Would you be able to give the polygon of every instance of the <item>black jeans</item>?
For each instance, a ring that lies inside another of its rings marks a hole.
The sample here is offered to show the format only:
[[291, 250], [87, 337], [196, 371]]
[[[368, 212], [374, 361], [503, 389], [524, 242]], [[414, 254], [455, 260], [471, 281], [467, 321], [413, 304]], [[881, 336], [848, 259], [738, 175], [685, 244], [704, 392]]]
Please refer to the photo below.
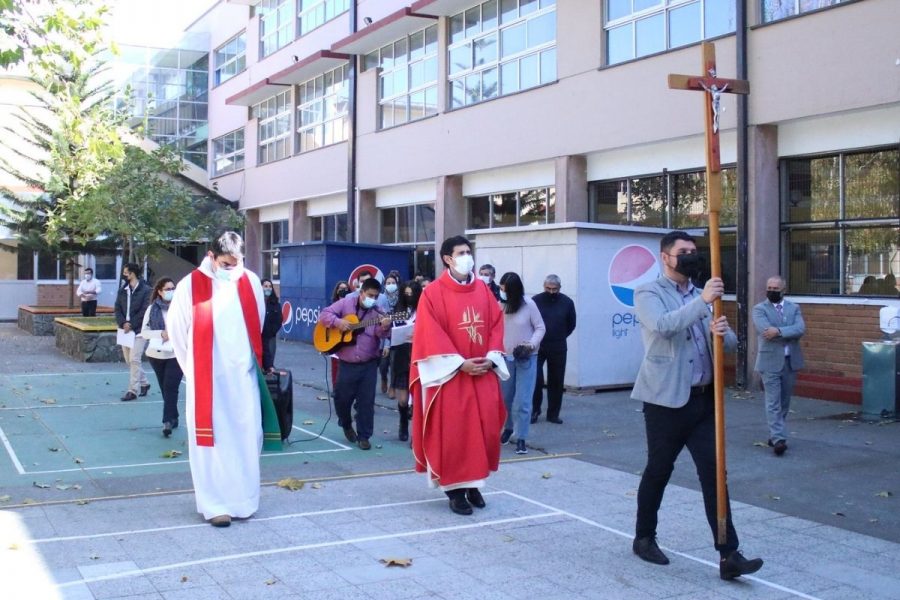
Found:
[[98, 302], [96, 299], [92, 301], [82, 301], [81, 304], [82, 316], [87, 317], [91, 317], [96, 316], [96, 310]]
[[[648, 403], [643, 404], [648, 446], [648, 461], [643, 473], [638, 491], [637, 506], [636, 537], [641, 538], [656, 535], [659, 507], [679, 453], [686, 446], [691, 454], [700, 482], [707, 519], [715, 541], [717, 528], [716, 505], [716, 473], [714, 407], [712, 385], [707, 385], [704, 393], [692, 394], [687, 404], [680, 408], [670, 408]], [[724, 556], [738, 548], [739, 540], [733, 525], [729, 500], [726, 512], [726, 545], [715, 544], [716, 549]]]
[[567, 356], [567, 349], [557, 350], [541, 348], [538, 353], [537, 364], [537, 379], [533, 397], [532, 414], [540, 414], [542, 406], [544, 382], [543, 368], [545, 361], [547, 366], [547, 379], [546, 383], [547, 393], [547, 419], [553, 419], [558, 418], [561, 407], [564, 385], [564, 379]]
[[167, 359], [162, 359], [147, 357], [156, 375], [163, 397], [163, 412], [162, 423], [169, 422], [173, 424], [177, 423], [179, 418], [179, 414], [177, 406], [179, 387], [183, 376], [182, 369], [175, 358]]
[[378, 371], [379, 359], [374, 359], [363, 363], [352, 363], [341, 360], [339, 368], [337, 382], [335, 388], [334, 403], [339, 425], [343, 428], [350, 427], [353, 423], [351, 409], [355, 402], [356, 414], [356, 431], [359, 439], [369, 439], [373, 435], [375, 388]]
[[263, 370], [267, 371], [274, 366], [274, 362], [277, 346], [277, 339], [276, 335], [271, 337], [265, 337], [262, 339], [263, 349]]

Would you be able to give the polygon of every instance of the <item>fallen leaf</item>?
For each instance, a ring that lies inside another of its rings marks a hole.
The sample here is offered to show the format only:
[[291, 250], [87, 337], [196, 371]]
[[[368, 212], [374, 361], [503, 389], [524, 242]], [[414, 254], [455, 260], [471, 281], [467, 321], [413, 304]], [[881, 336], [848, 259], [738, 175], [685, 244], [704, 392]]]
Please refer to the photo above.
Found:
[[773, 500], [781, 500], [781, 497], [776, 495], [768, 495], [768, 499], [769, 498]]
[[46, 398], [48, 399], [42, 399], [41, 402], [49, 405], [56, 404], [57, 402], [56, 400], [51, 398]]
[[383, 447], [383, 445], [379, 444], [375, 444], [374, 448], [375, 447], [377, 449], [382, 449]]
[[871, 445], [874, 443], [870, 441], [865, 441], [865, 445]]
[[893, 496], [893, 493], [889, 491], [883, 491], [876, 493], [875, 496], [880, 497], [887, 498]]
[[317, 482], [313, 483], [312, 482], [311, 487], [314, 489], [320, 489], [323, 487], [321, 483]]
[[23, 506], [24, 505], [36, 504], [37, 502], [36, 500], [29, 498], [25, 498], [22, 502]]
[[303, 488], [305, 484], [304, 482], [298, 479], [294, 478], [286, 478], [277, 482], [277, 486], [291, 491], [295, 491], [299, 490]]
[[62, 491], [69, 490], [72, 486], [65, 484], [56, 484], [55, 488]]
[[311, 425], [315, 424], [315, 421], [313, 420], [304, 420], [302, 423], [302, 424], [307, 425]]
[[871, 518], [867, 521], [874, 524], [879, 522], [879, 519], [877, 518]]
[[163, 458], [175, 458], [181, 455], [182, 453], [181, 451], [175, 450], [170, 450], [165, 452], [160, 456]]
[[100, 558], [99, 555], [93, 554], [95, 555], [90, 555], [89, 558], [91, 560], [97, 560]]
[[545, 479], [549, 479], [553, 476], [552, 475], [550, 472], [546, 472], [542, 474], [542, 478]]
[[80, 457], [75, 457], [74, 460], [75, 464], [81, 464], [84, 462], [83, 459], [79, 458]]
[[277, 581], [276, 579], [269, 579], [265, 581], [265, 584], [268, 586], [274, 585]]
[[188, 581], [188, 577], [186, 576], [182, 576], [180, 579], [181, 582], [184, 583]]
[[80, 500], [75, 503], [78, 505], [86, 505], [90, 503], [88, 500]]
[[76, 490], [80, 490], [82, 486], [78, 484], [73, 484], [72, 486], [71, 484], [71, 489]]
[[7, 548], [10, 550], [18, 550], [19, 548], [20, 547], [16, 544], [14, 543]]
[[35, 481], [32, 486], [42, 489], [47, 489], [51, 488], [49, 484], [39, 483]]
[[329, 400], [329, 396], [325, 395], [318, 395], [316, 398], [316, 399], [321, 401], [325, 401]]
[[413, 559], [409, 558], [388, 558], [386, 559], [380, 559], [379, 563], [380, 562], [387, 567], [403, 567], [405, 568], [411, 566]]
[[0, 502], [8, 502], [11, 498], [11, 496], [7, 494], [5, 495], [0, 496]]
[[766, 447], [769, 445], [765, 442], [759, 441], [757, 441], [753, 443], [753, 446], [762, 447]]
[[59, 448], [52, 447], [47, 449], [51, 452], [58, 452], [59, 450]]
[[840, 512], [834, 512], [833, 515], [840, 517], [844, 517], [846, 516], [844, 513]]

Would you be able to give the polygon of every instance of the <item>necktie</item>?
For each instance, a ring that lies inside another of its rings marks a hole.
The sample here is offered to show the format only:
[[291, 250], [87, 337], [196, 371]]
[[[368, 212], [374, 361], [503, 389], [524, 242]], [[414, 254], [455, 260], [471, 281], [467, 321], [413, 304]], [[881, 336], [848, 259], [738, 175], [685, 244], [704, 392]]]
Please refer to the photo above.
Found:
[[780, 303], [774, 306], [776, 310], [778, 315], [778, 319], [779, 323], [784, 323], [783, 307]]

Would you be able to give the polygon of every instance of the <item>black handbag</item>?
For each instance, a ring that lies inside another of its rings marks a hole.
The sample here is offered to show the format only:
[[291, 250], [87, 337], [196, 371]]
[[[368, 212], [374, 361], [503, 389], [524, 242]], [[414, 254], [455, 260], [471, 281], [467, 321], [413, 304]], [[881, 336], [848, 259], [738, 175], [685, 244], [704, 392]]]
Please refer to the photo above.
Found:
[[520, 344], [515, 347], [513, 351], [513, 357], [517, 360], [525, 360], [530, 357], [532, 352], [530, 347], [524, 344]]

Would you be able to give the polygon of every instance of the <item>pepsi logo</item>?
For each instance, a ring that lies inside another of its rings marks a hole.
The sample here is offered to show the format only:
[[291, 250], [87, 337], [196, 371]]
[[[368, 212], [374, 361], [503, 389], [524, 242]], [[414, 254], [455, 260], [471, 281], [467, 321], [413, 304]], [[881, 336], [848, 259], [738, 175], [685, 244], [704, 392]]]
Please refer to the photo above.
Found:
[[374, 278], [381, 283], [383, 283], [385, 277], [382, 271], [374, 265], [370, 264], [362, 264], [353, 269], [348, 279], [350, 285], [351, 291], [355, 291], [359, 289], [360, 284], [359, 279], [359, 275], [364, 271], [374, 274]]
[[657, 279], [659, 275], [659, 269], [656, 256], [648, 248], [638, 245], [629, 245], [620, 249], [613, 257], [610, 264], [608, 277], [611, 290], [616, 299], [622, 304], [629, 307], [634, 307], [634, 289], [642, 284]]
[[294, 320], [293, 317], [293, 311], [291, 303], [289, 301], [285, 301], [282, 305], [282, 311], [281, 309], [282, 319], [282, 325], [285, 332], [289, 333], [292, 328]]

